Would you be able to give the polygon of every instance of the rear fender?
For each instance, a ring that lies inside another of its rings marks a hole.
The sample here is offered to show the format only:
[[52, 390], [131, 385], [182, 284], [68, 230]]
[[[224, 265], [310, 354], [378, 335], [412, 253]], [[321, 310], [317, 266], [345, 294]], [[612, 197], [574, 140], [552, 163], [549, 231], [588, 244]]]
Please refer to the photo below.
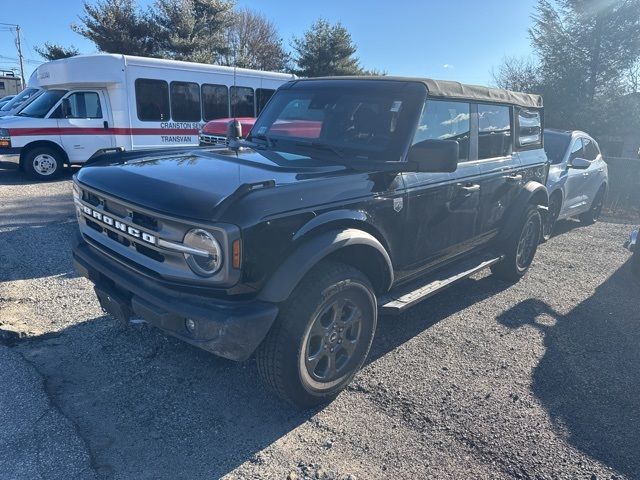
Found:
[[521, 219], [529, 205], [533, 205], [538, 207], [544, 218], [548, 212], [549, 198], [547, 190], [543, 184], [533, 181], [526, 183], [519, 193], [511, 207], [506, 214], [504, 222], [498, 238], [501, 240], [505, 240], [513, 233], [520, 223]]

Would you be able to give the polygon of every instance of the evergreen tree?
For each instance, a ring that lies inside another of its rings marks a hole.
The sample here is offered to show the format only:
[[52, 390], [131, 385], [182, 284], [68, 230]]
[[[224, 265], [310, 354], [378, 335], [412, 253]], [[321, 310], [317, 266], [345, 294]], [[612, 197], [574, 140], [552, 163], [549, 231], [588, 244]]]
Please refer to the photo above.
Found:
[[94, 4], [85, 2], [83, 7], [84, 12], [80, 17], [81, 24], [72, 24], [72, 29], [77, 33], [92, 41], [100, 52], [117, 53], [129, 55], [150, 56], [159, 56], [159, 43], [157, 39], [157, 31], [150, 19], [149, 12], [140, 12], [134, 0], [101, 0]]
[[357, 75], [364, 73], [357, 57], [355, 57], [356, 48], [347, 29], [339, 23], [332, 25], [323, 19], [318, 19], [301, 38], [293, 38], [293, 48], [296, 54], [295, 62], [298, 68], [293, 71], [298, 75], [305, 77], [332, 76]]
[[159, 50], [165, 58], [205, 63], [215, 63], [220, 56], [229, 54], [230, 50], [226, 40], [226, 33], [232, 24], [234, 4], [232, 0], [156, 0], [151, 18], [159, 31], [158, 36]]
[[47, 60], [51, 61], [52, 60], [67, 58], [78, 55], [80, 50], [72, 46], [68, 47], [64, 47], [58, 44], [54, 44], [46, 42], [41, 46], [35, 46], [34, 49], [38, 54]]

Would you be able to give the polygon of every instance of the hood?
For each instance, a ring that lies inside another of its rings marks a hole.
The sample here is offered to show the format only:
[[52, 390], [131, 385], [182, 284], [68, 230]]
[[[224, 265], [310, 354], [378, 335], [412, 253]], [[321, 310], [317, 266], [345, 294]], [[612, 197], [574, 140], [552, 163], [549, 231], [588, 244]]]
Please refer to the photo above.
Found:
[[51, 122], [55, 122], [55, 120], [20, 116], [14, 114], [10, 114], [6, 116], [0, 117], [0, 122], [2, 122], [2, 127], [10, 129], [10, 135], [12, 128], [32, 128], [37, 127], [38, 123], [46, 123], [47, 127], [51, 125]]
[[[235, 119], [231, 118], [223, 118], [210, 121], [205, 124], [202, 129], [202, 133], [214, 135], [226, 136], [229, 122]], [[254, 124], [256, 119], [252, 117], [239, 117], [234, 120], [238, 120], [241, 124], [243, 135], [244, 137], [250, 131]]]
[[206, 221], [214, 218], [215, 208], [244, 184], [274, 181], [277, 186], [300, 182], [335, 174], [347, 170], [344, 166], [332, 164], [325, 161], [284, 153], [244, 149], [239, 152], [228, 150], [197, 150], [176, 154], [167, 153], [137, 157], [127, 160], [126, 156], [117, 162], [106, 160], [84, 166], [78, 173], [76, 178], [82, 184], [134, 204], [172, 216]]

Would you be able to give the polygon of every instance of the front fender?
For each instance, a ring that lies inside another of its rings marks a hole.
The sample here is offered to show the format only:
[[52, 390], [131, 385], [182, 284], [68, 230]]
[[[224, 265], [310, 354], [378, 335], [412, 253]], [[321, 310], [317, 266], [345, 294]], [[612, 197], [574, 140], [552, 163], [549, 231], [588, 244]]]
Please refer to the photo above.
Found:
[[372, 249], [372, 253], [377, 253], [382, 259], [386, 267], [386, 277], [383, 281], [387, 288], [393, 283], [393, 269], [390, 257], [383, 245], [372, 235], [362, 230], [351, 228], [337, 230], [332, 230], [320, 233], [305, 241], [297, 248], [287, 258], [278, 268], [261, 291], [258, 298], [264, 301], [279, 303], [287, 299], [298, 284], [313, 266], [331, 254], [343, 248], [354, 246], [364, 246]]

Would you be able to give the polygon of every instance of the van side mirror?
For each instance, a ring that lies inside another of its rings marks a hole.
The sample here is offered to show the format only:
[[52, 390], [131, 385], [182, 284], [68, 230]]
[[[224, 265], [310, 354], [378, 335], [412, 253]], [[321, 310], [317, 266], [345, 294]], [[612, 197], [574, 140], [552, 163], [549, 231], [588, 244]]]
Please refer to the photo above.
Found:
[[591, 162], [583, 158], [575, 158], [568, 163], [568, 168], [580, 169], [581, 170], [588, 169], [591, 164]]
[[454, 172], [457, 168], [459, 156], [459, 143], [455, 140], [439, 140], [429, 139], [417, 143], [411, 146], [407, 158], [409, 165], [411, 171], [420, 172], [443, 173]]

